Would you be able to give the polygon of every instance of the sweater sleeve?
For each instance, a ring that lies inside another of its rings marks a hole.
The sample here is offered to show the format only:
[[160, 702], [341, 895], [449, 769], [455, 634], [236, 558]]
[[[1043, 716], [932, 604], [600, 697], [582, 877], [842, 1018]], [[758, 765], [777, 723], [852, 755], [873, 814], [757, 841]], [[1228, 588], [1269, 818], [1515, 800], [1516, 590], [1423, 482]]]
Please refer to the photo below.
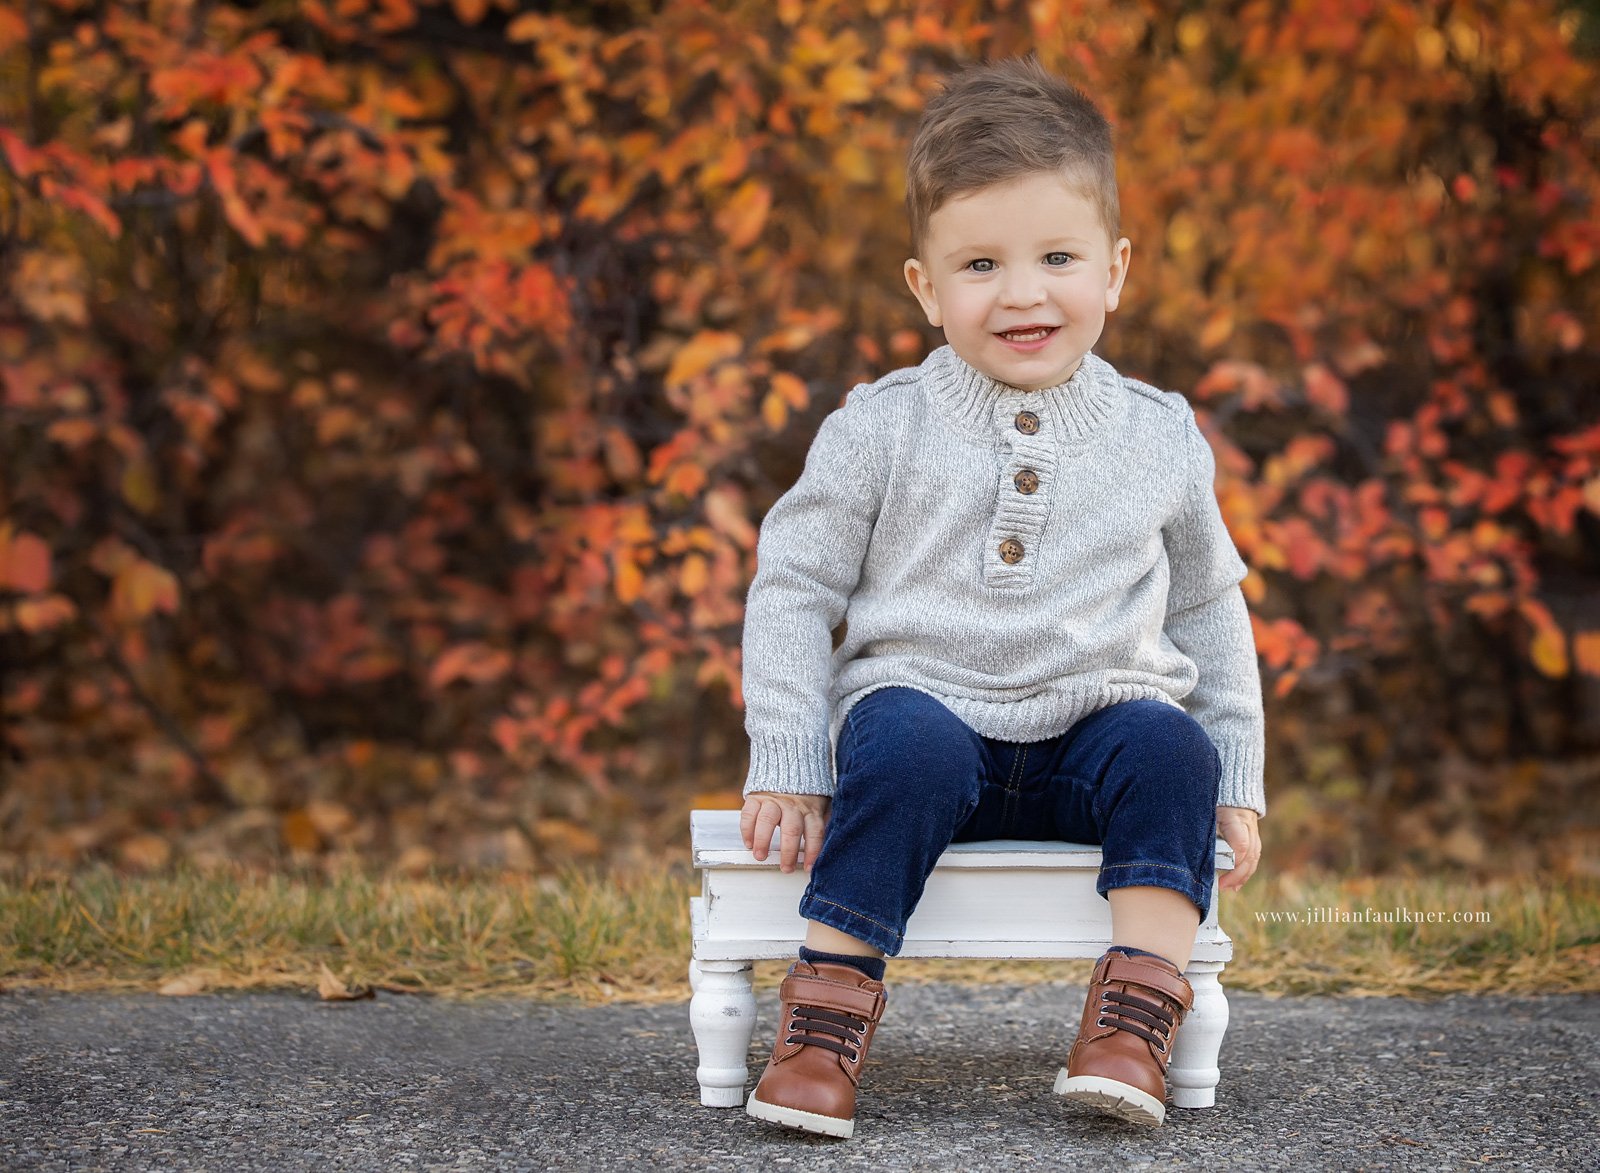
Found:
[[1260, 679], [1249, 613], [1239, 584], [1247, 571], [1226, 529], [1214, 491], [1215, 460], [1208, 444], [1190, 414], [1185, 420], [1185, 443], [1189, 453], [1190, 478], [1177, 512], [1163, 533], [1172, 574], [1165, 626], [1170, 641], [1198, 667], [1198, 683], [1182, 704], [1207, 732], [1218, 750], [1222, 766], [1218, 805], [1247, 807], [1264, 816], [1264, 721]]
[[852, 400], [825, 418], [809, 450], [801, 477], [769, 510], [761, 525], [757, 550], [757, 569], [747, 596], [742, 642], [742, 685], [751, 762], [743, 791], [831, 795], [835, 787], [830, 730], [830, 691], [833, 680], [832, 631], [845, 616], [848, 601], [857, 584], [881, 500], [862, 408]]

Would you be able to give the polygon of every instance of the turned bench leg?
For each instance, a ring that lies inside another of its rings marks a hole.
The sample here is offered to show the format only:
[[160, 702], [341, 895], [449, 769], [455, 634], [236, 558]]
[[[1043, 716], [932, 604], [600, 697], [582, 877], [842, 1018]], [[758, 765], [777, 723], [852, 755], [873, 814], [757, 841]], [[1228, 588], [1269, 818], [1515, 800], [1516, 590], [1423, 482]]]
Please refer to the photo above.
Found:
[[751, 983], [753, 964], [749, 961], [691, 961], [689, 971], [691, 988], [690, 1019], [699, 1054], [697, 1073], [702, 1105], [714, 1107], [742, 1107], [745, 1088], [748, 1077], [747, 1057], [756, 1022], [756, 1005]]
[[1168, 1073], [1172, 1106], [1192, 1109], [1214, 1107], [1215, 1090], [1220, 1078], [1218, 1062], [1222, 1041], [1229, 1021], [1229, 1008], [1219, 978], [1224, 962], [1192, 962], [1185, 973], [1194, 993], [1193, 1007], [1178, 1032]]

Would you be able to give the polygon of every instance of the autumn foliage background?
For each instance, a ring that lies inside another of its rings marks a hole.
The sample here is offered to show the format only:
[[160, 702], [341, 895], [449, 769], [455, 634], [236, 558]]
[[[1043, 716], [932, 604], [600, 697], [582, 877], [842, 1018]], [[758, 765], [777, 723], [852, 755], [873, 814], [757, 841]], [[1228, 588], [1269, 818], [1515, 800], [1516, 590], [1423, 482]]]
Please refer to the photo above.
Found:
[[521, 7], [489, 0], [264, 0], [255, 4], [35, 0], [0, 5], [0, 662], [4, 662], [0, 867], [326, 860], [354, 853], [405, 869], [679, 859], [690, 806], [736, 804], [745, 760], [737, 647], [760, 517], [798, 474], [810, 436], [849, 389], [938, 345], [903, 286], [902, 150], [925, 99], [954, 67], [1030, 51], [1096, 94], [1117, 125], [1126, 231], [1135, 244], [1129, 291], [1099, 351], [1132, 374], [1189, 394], [1218, 453], [1222, 508], [1243, 555], [1269, 697], [1268, 866], [1600, 871], [1600, 89], [1595, 13], [1542, 0], [931, 3], [667, 0]]

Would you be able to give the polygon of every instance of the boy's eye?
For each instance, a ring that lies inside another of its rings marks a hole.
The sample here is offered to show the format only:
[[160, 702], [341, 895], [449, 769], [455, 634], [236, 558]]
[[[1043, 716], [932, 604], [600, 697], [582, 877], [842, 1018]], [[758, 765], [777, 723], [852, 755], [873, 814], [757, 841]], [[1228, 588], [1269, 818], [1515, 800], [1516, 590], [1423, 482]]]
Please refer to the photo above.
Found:
[[1046, 263], [1055, 266], [1062, 266], [1070, 263], [1073, 259], [1073, 255], [1065, 252], [1052, 252], [1046, 255]]
[[982, 273], [987, 273], [993, 271], [995, 264], [992, 260], [985, 258], [979, 258], [969, 262], [967, 267], [975, 272]]

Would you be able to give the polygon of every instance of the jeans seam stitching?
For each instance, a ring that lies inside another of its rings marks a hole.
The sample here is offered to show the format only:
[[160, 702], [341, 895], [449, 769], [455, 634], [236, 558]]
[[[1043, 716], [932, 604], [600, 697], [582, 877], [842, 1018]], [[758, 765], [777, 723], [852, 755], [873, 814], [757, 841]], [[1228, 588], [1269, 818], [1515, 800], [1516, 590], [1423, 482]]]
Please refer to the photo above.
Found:
[[1027, 750], [1027, 745], [1020, 745], [1014, 759], [1012, 772], [1002, 810], [1002, 830], [1014, 830], [1012, 824], [1015, 814], [1015, 807], [1020, 788], [1020, 781], [1023, 774]]
[[810, 899], [817, 903], [828, 905], [875, 926], [893, 935], [896, 940], [903, 939], [903, 934], [869, 916], [861, 913], [849, 907], [822, 897], [812, 895]]
[[1102, 870], [1117, 868], [1148, 867], [1162, 868], [1179, 871], [1193, 876], [1192, 870], [1186, 867], [1150, 861], [1141, 861], [1140, 862], [1113, 864], [1102, 864]]

